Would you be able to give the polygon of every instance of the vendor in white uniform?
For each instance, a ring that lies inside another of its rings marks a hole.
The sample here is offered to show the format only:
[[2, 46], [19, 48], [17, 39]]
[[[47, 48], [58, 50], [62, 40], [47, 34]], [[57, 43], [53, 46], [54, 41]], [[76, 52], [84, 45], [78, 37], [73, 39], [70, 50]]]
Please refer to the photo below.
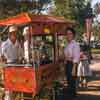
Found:
[[23, 52], [20, 45], [17, 40], [16, 35], [16, 33], [18, 30], [16, 26], [10, 26], [9, 29], [8, 39], [4, 42], [2, 43], [1, 48], [2, 53], [2, 57], [5, 58], [5, 63], [11, 64], [14, 63], [19, 63], [23, 57]]
[[[12, 26], [9, 27], [8, 39], [4, 42], [2, 43], [1, 48], [1, 53], [2, 51], [1, 56], [2, 54], [1, 58], [3, 58], [4, 62], [8, 64], [16, 64], [20, 63], [20, 62], [23, 57], [23, 53], [20, 45], [17, 40], [16, 35], [17, 31], [18, 31], [17, 27], [12, 25]], [[13, 93], [9, 91], [5, 91], [5, 93], [4, 100], [10, 100], [10, 93]]]
[[26, 63], [29, 63], [30, 61], [30, 55], [31, 57], [30, 52], [31, 47], [29, 46], [31, 45], [30, 38], [30, 31], [28, 26], [26, 27], [25, 27], [23, 31], [24, 41], [24, 58]]

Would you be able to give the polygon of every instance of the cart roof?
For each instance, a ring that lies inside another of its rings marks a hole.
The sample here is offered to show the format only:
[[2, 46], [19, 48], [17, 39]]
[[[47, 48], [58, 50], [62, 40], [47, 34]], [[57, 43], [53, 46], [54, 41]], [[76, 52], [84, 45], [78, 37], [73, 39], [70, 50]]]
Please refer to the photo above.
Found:
[[74, 24], [75, 22], [67, 20], [63, 17], [52, 16], [46, 15], [31, 15], [27, 13], [23, 13], [19, 14], [15, 16], [10, 17], [5, 19], [0, 20], [0, 25], [6, 26], [5, 25], [19, 24], [24, 24], [33, 22], [36, 23], [54, 23], [55, 24], [56, 23], [61, 24], [65, 24], [69, 23], [70, 24]]
[[22, 24], [31, 22], [31, 18], [29, 17], [27, 13], [21, 13], [21, 14], [14, 16], [4, 19], [0, 20], [0, 25], [5, 25], [3, 26], [7, 25], [18, 24]]

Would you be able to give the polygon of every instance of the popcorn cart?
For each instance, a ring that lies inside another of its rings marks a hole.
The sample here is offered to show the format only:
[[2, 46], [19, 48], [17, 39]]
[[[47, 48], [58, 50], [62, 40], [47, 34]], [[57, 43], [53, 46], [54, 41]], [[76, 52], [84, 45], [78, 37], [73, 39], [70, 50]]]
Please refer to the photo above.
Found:
[[[32, 94], [32, 96], [31, 100], [33, 100], [35, 96], [36, 95], [37, 95], [42, 88], [47, 88], [51, 87], [54, 80], [57, 80], [57, 76], [59, 76], [59, 70], [58, 45], [57, 36], [60, 35], [65, 32], [66, 27], [71, 27], [73, 24], [73, 22], [63, 19], [65, 18], [52, 16], [44, 15], [30, 15], [27, 13], [23, 13], [16, 16], [1, 20], [0, 21], [0, 26], [7, 26], [15, 24], [23, 28], [23, 26], [28, 26], [30, 27], [31, 45], [30, 51], [31, 53], [31, 57], [30, 62], [32, 63], [24, 64], [4, 64], [0, 65], [3, 69], [4, 80], [4, 86], [5, 90], [11, 91], [11, 93], [19, 93], [20, 95], [11, 96], [11, 100], [21, 100], [18, 98], [22, 98], [24, 99], [23, 93], [28, 93]], [[28, 100], [30, 98], [28, 98], [24, 100]], [[39, 98], [36, 100], [40, 100]]]

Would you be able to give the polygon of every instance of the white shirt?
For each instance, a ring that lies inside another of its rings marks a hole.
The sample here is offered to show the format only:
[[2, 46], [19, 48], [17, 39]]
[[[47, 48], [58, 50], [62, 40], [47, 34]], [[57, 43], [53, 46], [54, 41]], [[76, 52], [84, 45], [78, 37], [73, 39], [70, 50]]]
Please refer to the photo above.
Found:
[[73, 40], [69, 43], [68, 43], [64, 50], [64, 53], [66, 60], [70, 60], [74, 62], [74, 63], [78, 63], [80, 59], [80, 48], [78, 44], [78, 43], [75, 42], [75, 40]]
[[29, 41], [27, 39], [24, 43], [24, 57], [27, 62], [29, 62]]
[[2, 54], [1, 44], [2, 44], [0, 41], [0, 58]]
[[10, 39], [7, 39], [6, 41], [2, 43], [1, 47], [2, 51], [2, 55], [4, 55], [7, 60], [7, 63], [9, 63], [19, 59], [23, 57], [23, 56], [22, 52], [23, 54], [21, 47], [17, 41], [16, 42], [15, 44], [12, 43]]

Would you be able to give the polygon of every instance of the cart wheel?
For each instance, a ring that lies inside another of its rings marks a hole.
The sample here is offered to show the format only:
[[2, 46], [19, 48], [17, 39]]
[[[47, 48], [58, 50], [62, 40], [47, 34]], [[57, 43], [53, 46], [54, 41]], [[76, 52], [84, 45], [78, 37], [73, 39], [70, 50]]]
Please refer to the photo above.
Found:
[[0, 100], [4, 100], [5, 95], [4, 92], [0, 98]]
[[22, 95], [18, 92], [12, 92], [10, 95], [10, 100], [18, 100], [21, 96]]
[[52, 88], [50, 89], [48, 89], [48, 100], [55, 100], [54, 89]]
[[31, 100], [40, 100], [40, 96], [38, 95], [34, 96], [35, 97]]

